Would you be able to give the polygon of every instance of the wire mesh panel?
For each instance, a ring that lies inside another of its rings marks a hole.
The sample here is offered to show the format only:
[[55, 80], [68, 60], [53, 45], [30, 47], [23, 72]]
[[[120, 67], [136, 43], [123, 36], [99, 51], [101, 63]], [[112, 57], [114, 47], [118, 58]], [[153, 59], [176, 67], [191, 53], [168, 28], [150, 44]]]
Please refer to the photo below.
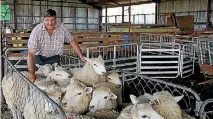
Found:
[[174, 36], [170, 35], [160, 34], [153, 34], [141, 33], [140, 36], [140, 41], [138, 42], [143, 43], [158, 43], [169, 42], [167, 43], [171, 42], [170, 43], [174, 42]]
[[61, 66], [65, 68], [74, 68], [82, 66], [83, 64], [79, 58], [68, 55], [61, 55], [60, 58], [60, 66]]
[[116, 69], [121, 69], [136, 72], [137, 68], [137, 66], [136, 68], [137, 63], [138, 45], [136, 44], [124, 44], [120, 45], [113, 45], [107, 46], [89, 47], [87, 49], [87, 57], [99, 57], [97, 56], [102, 55], [105, 61], [105, 65], [108, 66], [112, 67]]
[[32, 118], [45, 119], [52, 119], [56, 117], [60, 117], [62, 119], [66, 119], [65, 113], [64, 112], [56, 102], [60, 102], [60, 98], [55, 99], [54, 101], [43, 92], [39, 89], [30, 81], [26, 78], [28, 74], [27, 72], [20, 72], [14, 67], [6, 56], [2, 56], [7, 63], [10, 70], [5, 76], [3, 80], [2, 79], [2, 84], [3, 92], [7, 102], [9, 108], [11, 109], [13, 116], [14, 119], [21, 119], [23, 115], [28, 119]]
[[175, 78], [179, 76], [180, 58], [180, 52], [181, 48], [179, 44], [173, 43], [143, 43], [140, 47], [140, 52], [139, 56], [140, 66], [139, 65], [140, 74], [146, 75], [151, 77], [160, 78]]
[[191, 89], [183, 86], [172, 84], [174, 83], [170, 83], [157, 79], [150, 78], [140, 74], [127, 72], [123, 72], [122, 74], [123, 78], [123, 101], [125, 102], [129, 102], [129, 95], [132, 94], [136, 95], [137, 96], [143, 95], [145, 92], [148, 93], [152, 94], [159, 91], [166, 91], [170, 92], [173, 96], [177, 96], [184, 95], [184, 97], [179, 103], [182, 109], [186, 109], [188, 110], [194, 115], [198, 116], [199, 108], [201, 104], [202, 103], [198, 94]]
[[208, 99], [204, 101], [201, 106], [199, 115], [200, 117], [200, 119], [213, 119], [213, 99]]

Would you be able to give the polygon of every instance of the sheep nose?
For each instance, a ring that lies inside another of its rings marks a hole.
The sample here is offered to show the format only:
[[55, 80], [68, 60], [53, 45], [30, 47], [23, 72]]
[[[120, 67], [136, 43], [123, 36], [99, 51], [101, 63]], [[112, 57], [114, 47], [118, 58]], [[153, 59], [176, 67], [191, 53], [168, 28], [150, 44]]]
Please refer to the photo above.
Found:
[[95, 107], [93, 106], [89, 106], [90, 109], [93, 109]]

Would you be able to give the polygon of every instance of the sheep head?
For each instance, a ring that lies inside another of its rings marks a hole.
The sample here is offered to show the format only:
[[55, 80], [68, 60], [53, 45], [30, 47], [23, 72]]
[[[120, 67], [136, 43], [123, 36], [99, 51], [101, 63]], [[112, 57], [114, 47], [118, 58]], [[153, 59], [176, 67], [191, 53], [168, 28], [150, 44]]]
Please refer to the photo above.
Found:
[[139, 102], [136, 96], [132, 95], [130, 95], [130, 98], [133, 104], [134, 104], [131, 110], [129, 111], [131, 112], [122, 112], [121, 114], [124, 118], [139, 119], [163, 119], [163, 117], [155, 111], [149, 103], [140, 103], [139, 105]]
[[113, 93], [112, 92], [109, 88], [105, 87], [99, 87], [101, 88], [96, 88], [93, 92], [92, 99], [89, 106], [89, 110], [92, 112], [93, 112], [100, 109], [115, 109], [117, 107], [117, 103], [116, 102], [117, 96]]
[[85, 58], [90, 65], [91, 65], [94, 70], [98, 75], [102, 75], [102, 76], [106, 73], [106, 69], [105, 66], [104, 61], [101, 55], [100, 54], [98, 58], [93, 58], [89, 59], [91, 58], [86, 58], [85, 56]]
[[121, 114], [124, 118], [129, 119], [164, 119], [163, 117], [154, 110], [150, 104], [146, 103], [142, 104], [138, 104], [134, 105], [130, 112], [122, 112]]
[[42, 65], [36, 64], [36, 67], [38, 67], [38, 70], [36, 72], [37, 74], [46, 76], [51, 72], [53, 71], [52, 66], [53, 65], [48, 64]]
[[66, 93], [62, 100], [62, 106], [66, 111], [70, 112], [74, 112], [76, 106], [77, 108], [77, 106], [82, 107], [79, 105], [82, 105], [88, 108], [90, 100], [91, 100], [92, 87], [86, 87], [83, 83], [76, 81], [73, 79], [71, 79], [71, 83], [67, 86], [66, 91]]
[[62, 80], [71, 78], [71, 75], [65, 71], [61, 70], [57, 71], [53, 71], [48, 74], [48, 78], [49, 77], [56, 80]]
[[106, 77], [108, 82], [110, 82], [116, 85], [117, 88], [121, 88], [122, 84], [121, 79], [120, 81], [119, 74], [116, 72], [109, 72]]

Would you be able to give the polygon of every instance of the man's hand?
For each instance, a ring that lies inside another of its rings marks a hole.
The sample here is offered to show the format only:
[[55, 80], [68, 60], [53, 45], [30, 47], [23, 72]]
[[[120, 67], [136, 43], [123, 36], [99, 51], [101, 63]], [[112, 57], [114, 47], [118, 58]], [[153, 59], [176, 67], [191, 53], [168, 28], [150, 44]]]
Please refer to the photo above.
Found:
[[81, 59], [84, 64], [86, 64], [87, 60], [83, 57]]
[[36, 76], [33, 74], [29, 74], [29, 80], [33, 82], [34, 83], [36, 79]]

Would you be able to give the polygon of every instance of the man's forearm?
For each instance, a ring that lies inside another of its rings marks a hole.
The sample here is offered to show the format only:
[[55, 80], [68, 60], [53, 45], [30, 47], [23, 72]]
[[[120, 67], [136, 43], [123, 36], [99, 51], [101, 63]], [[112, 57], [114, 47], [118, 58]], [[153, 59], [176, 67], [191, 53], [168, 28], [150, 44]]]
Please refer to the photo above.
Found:
[[29, 79], [33, 81], [36, 79], [35, 75], [34, 62], [34, 55], [29, 53], [28, 52], [27, 62], [29, 73]]
[[81, 59], [84, 58], [82, 52], [80, 48], [75, 40], [72, 40], [70, 44], [71, 44], [71, 46], [74, 50], [76, 53], [77, 55], [78, 53], [78, 55]]

